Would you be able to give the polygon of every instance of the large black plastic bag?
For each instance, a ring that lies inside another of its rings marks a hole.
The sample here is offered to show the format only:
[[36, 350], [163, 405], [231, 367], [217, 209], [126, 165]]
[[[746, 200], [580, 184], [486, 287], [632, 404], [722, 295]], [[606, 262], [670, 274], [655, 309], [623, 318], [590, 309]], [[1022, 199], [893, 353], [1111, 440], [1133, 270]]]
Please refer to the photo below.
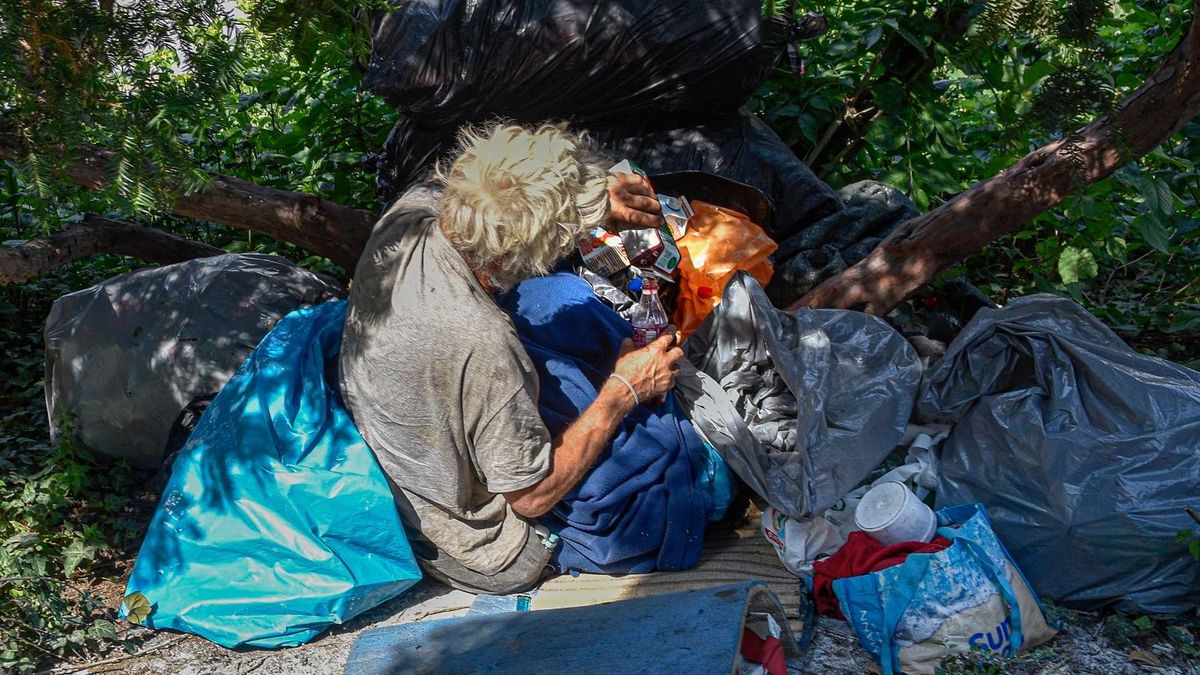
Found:
[[[650, 123], [637, 126], [613, 126], [591, 125], [585, 129], [600, 147], [615, 159], [631, 159], [652, 175], [686, 171], [701, 171], [725, 177], [761, 190], [774, 208], [772, 222], [760, 223], [777, 242], [788, 238], [809, 224], [841, 211], [845, 207], [831, 188], [815, 176], [768, 126], [749, 112], [743, 110], [694, 126], [667, 129]], [[427, 174], [431, 166], [453, 148], [454, 131], [421, 127], [409, 120], [401, 120], [388, 138], [380, 165], [378, 181], [382, 198], [388, 202]]]
[[216, 394], [247, 356], [280, 318], [293, 310], [344, 295], [342, 287], [276, 256], [253, 254], [228, 254], [127, 273], [57, 299], [45, 323], [46, 364], [45, 395], [54, 439], [70, 429], [90, 450], [149, 468], [160, 467], [174, 422], [189, 403]]
[[681, 392], [698, 428], [723, 455], [733, 471], [766, 501], [793, 518], [806, 518], [829, 508], [867, 476], [899, 442], [909, 420], [923, 369], [915, 351], [901, 335], [877, 317], [853, 311], [806, 309], [788, 312], [774, 308], [754, 278], [740, 271], [725, 289], [719, 306], [683, 346], [689, 361], [720, 384], [740, 420], [733, 417], [717, 398], [698, 386]]
[[526, 121], [549, 119], [595, 120], [736, 109], [756, 90], [777, 56], [763, 45], [764, 29], [758, 0], [533, 0], [521, 3], [504, 0], [407, 0], [383, 18], [376, 29], [365, 84], [410, 117], [427, 126], [450, 128], [498, 115]]
[[986, 505], [998, 534], [1040, 594], [1071, 607], [1089, 610], [1110, 604], [1127, 613], [1181, 612], [1200, 603], [1200, 566], [1176, 538], [1179, 531], [1197, 527], [1183, 509], [1200, 505], [1200, 373], [1129, 349], [1114, 333], [1072, 301], [1043, 295], [1019, 299], [1001, 310], [981, 309], [950, 347], [944, 359], [929, 374], [918, 403], [918, 413], [926, 420], [956, 424], [943, 447], [938, 506], [979, 501]]
[[788, 306], [817, 285], [863, 259], [889, 234], [902, 223], [918, 215], [919, 211], [908, 197], [894, 187], [874, 181], [860, 181], [837, 190], [836, 197], [846, 206], [814, 222], [781, 242], [773, 258], [778, 263], [767, 291], [772, 301], [779, 306]]

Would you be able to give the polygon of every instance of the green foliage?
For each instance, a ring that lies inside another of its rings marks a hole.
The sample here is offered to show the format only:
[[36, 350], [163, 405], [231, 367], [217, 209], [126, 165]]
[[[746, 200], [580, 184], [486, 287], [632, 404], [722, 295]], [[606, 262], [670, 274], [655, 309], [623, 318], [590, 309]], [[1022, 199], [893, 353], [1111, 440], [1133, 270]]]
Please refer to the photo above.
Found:
[[[145, 223], [231, 250], [279, 253], [321, 271], [332, 271], [330, 263], [262, 236], [164, 215], [162, 207], [171, 187], [200, 187], [208, 170], [283, 189], [306, 191], [345, 204], [375, 209], [372, 166], [365, 159], [380, 148], [396, 114], [360, 89], [354, 56], [362, 51], [361, 23], [330, 21], [319, 34], [319, 22], [341, 12], [341, 3], [289, 4], [306, 12], [308, 37], [303, 45], [294, 44], [296, 25], [271, 22], [252, 5], [247, 19], [188, 14], [201, 0], [161, 3], [150, 17], [102, 17], [97, 5], [65, 1], [24, 3], [20, 13], [0, 15], [0, 83], [0, 105], [1, 133], [19, 133], [30, 152], [24, 160], [0, 163], [0, 242], [20, 242], [78, 218], [81, 212], [132, 214]], [[123, 580], [157, 498], [143, 488], [150, 477], [120, 464], [107, 463], [70, 444], [55, 446], [48, 439], [42, 392], [41, 324], [54, 298], [130, 269], [129, 260], [102, 255], [21, 286], [0, 287], [0, 423], [0, 672], [28, 672], [63, 659], [79, 661], [135, 645], [140, 630], [116, 620]], [[58, 71], [27, 80], [9, 37], [25, 33], [35, 18], [40, 26], [69, 9], [79, 11], [78, 20], [62, 27], [57, 37], [77, 41], [114, 30], [103, 64], [82, 63], [78, 88], [65, 88], [67, 74]], [[78, 191], [58, 173], [61, 163], [55, 151], [87, 141], [120, 151], [108, 171], [116, 184], [108, 191]], [[141, 52], [138, 45], [157, 45], [181, 25], [191, 26], [186, 49]], [[62, 107], [44, 106], [35, 93], [41, 85], [61, 93]], [[235, 33], [218, 33], [216, 25], [238, 26]]]
[[1102, 630], [1105, 637], [1116, 646], [1122, 648], [1149, 648], [1155, 644], [1165, 642], [1184, 656], [1193, 657], [1200, 656], [1200, 649], [1197, 645], [1195, 631], [1200, 630], [1200, 619], [1195, 617], [1166, 619], [1147, 616], [1130, 617], [1125, 615], [1113, 613], [1105, 617]]
[[138, 492], [146, 478], [124, 465], [99, 461], [72, 443], [50, 444], [41, 394], [42, 356], [38, 326], [50, 299], [67, 290], [95, 280], [93, 269], [51, 275], [24, 287], [0, 287], [0, 350], [7, 356], [0, 364], [0, 672], [28, 672], [64, 658], [79, 659], [135, 645], [129, 632], [117, 628], [115, 605], [104, 594], [105, 585], [96, 582], [109, 576], [119, 576], [119, 566], [135, 551], [152, 504]]
[[[803, 159], [834, 187], [870, 177], [901, 188], [924, 211], [1001, 171], [1033, 148], [1062, 137], [1082, 123], [1110, 109], [1119, 97], [1139, 85], [1180, 38], [1190, 19], [1190, 3], [1167, 0], [1124, 0], [1111, 4], [1097, 0], [997, 0], [972, 5], [918, 0], [883, 5], [865, 0], [854, 0], [831, 6], [802, 6], [797, 10], [826, 12], [832, 30], [820, 39], [801, 44], [809, 66], [804, 77], [778, 72], [751, 102]], [[1196, 180], [1200, 157], [1200, 126], [1190, 124], [1160, 149], [1080, 192], [1060, 206], [947, 272], [945, 279], [964, 275], [1000, 302], [1037, 291], [1074, 297], [1145, 351], [1200, 366], [1200, 242]]]
[[[134, 7], [91, 0], [18, 0], [0, 16], [0, 135], [19, 146], [19, 159], [7, 166], [20, 174], [21, 204], [48, 230], [75, 212], [60, 205], [98, 205], [143, 217], [161, 216], [171, 195], [202, 189], [209, 181], [207, 170], [217, 169], [293, 189], [307, 190], [361, 204], [370, 194], [368, 173], [356, 169], [355, 162], [380, 145], [394, 114], [358, 88], [371, 13], [383, 6], [382, 0], [346, 3], [323, 0], [245, 0], [239, 6], [223, 0], [179, 0], [168, 3], [141, 3]], [[111, 183], [99, 194], [86, 194], [63, 174], [62, 168], [74, 158], [66, 151], [92, 144], [116, 151], [108, 165], [97, 167]]]

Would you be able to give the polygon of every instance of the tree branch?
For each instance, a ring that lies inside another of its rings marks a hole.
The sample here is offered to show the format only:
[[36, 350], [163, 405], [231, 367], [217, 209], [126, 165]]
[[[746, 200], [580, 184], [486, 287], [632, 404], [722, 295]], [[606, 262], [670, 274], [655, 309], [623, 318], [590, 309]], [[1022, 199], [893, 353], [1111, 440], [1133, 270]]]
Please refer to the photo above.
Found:
[[[210, 187], [198, 193], [178, 195], [171, 207], [174, 213], [191, 218], [215, 222], [237, 228], [253, 230], [278, 240], [294, 244], [311, 252], [328, 258], [349, 272], [353, 271], [377, 217], [374, 213], [337, 204], [314, 196], [261, 186], [225, 175], [213, 175]], [[90, 189], [101, 189], [111, 181], [108, 168], [114, 155], [112, 151], [95, 146], [86, 146], [76, 151], [72, 162], [67, 165], [66, 174], [73, 182]], [[20, 153], [17, 139], [0, 134], [0, 160], [16, 160]]]
[[884, 314], [951, 265], [1003, 235], [1014, 231], [1039, 214], [1055, 206], [1077, 188], [1101, 180], [1126, 163], [1142, 156], [1164, 142], [1200, 112], [1200, 28], [1194, 17], [1200, 15], [1200, 0], [1194, 0], [1193, 22], [1181, 41], [1140, 88], [1124, 99], [1111, 115], [1100, 118], [1070, 137], [1035, 150], [998, 175], [967, 190], [933, 210], [903, 224], [863, 260], [816, 287], [789, 307], [864, 307], [869, 313]]
[[45, 274], [66, 263], [100, 253], [120, 254], [162, 264], [168, 264], [224, 253], [221, 249], [202, 243], [172, 235], [155, 228], [88, 215], [82, 224], [31, 240], [15, 248], [0, 248], [0, 285], [21, 283]]

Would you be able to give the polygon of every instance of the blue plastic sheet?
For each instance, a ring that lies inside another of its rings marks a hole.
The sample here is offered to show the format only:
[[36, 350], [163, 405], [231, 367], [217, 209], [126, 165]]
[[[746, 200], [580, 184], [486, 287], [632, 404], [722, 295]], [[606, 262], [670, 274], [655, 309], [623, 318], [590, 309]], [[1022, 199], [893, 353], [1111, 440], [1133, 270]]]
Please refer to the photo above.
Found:
[[335, 372], [347, 303], [337, 301], [289, 313], [260, 343], [210, 405], [177, 460], [134, 567], [126, 593], [142, 592], [153, 606], [146, 625], [197, 634], [223, 646], [281, 647], [303, 644], [327, 629], [398, 595], [419, 580], [420, 573], [401, 525], [386, 478], [341, 401]]

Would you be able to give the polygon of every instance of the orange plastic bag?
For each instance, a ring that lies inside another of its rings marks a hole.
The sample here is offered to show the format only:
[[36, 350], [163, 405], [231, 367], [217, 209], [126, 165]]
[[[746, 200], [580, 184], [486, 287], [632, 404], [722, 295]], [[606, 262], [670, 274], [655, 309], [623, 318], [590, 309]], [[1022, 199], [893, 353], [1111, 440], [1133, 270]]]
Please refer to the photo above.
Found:
[[700, 201], [692, 201], [694, 214], [688, 221], [687, 233], [675, 242], [680, 250], [681, 259], [679, 265], [680, 279], [673, 320], [684, 339], [689, 337], [719, 303], [724, 289], [735, 273], [740, 270], [748, 271], [764, 288], [772, 277], [773, 267], [769, 257], [779, 247], [761, 228], [742, 213]]

